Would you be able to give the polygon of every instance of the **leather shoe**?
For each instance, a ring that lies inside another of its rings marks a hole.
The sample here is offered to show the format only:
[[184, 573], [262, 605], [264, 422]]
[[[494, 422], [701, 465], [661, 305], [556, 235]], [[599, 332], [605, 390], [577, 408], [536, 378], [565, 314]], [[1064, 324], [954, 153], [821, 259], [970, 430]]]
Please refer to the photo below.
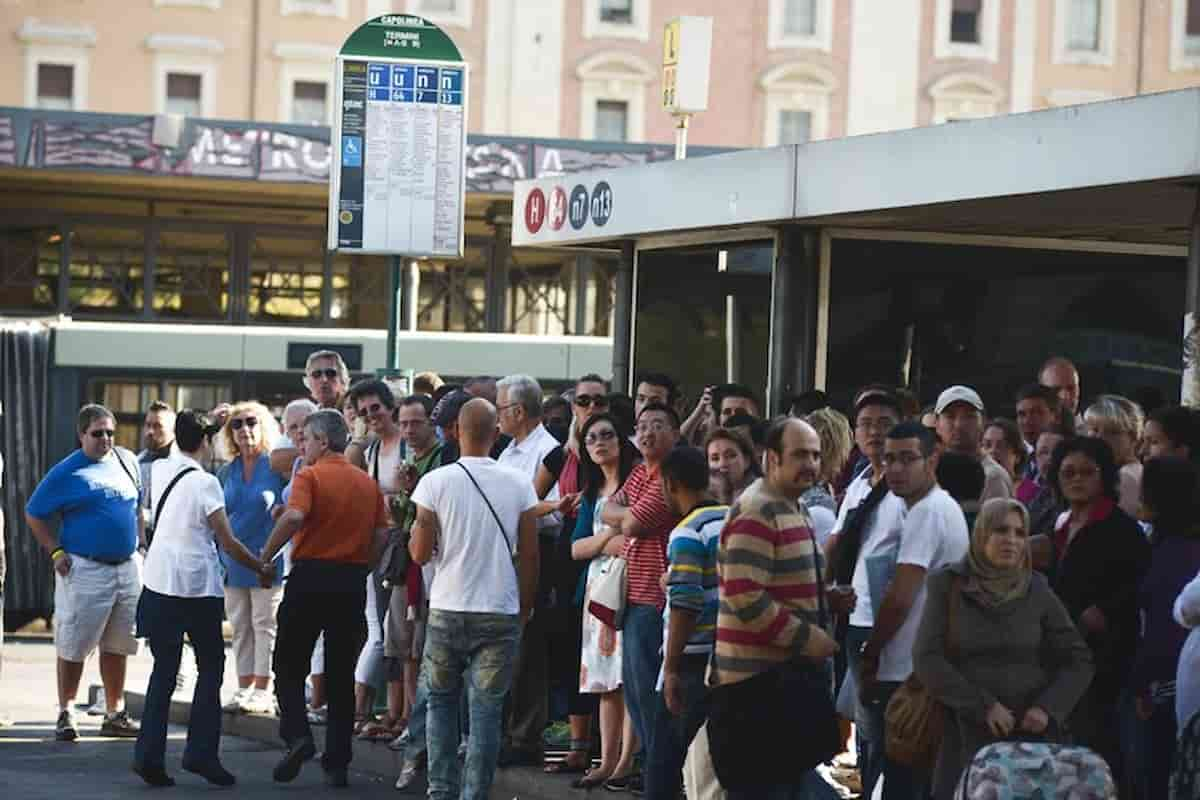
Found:
[[168, 775], [163, 767], [144, 767], [134, 764], [132, 768], [133, 772], [138, 775], [149, 785], [153, 787], [171, 787], [176, 785], [174, 779]]
[[236, 784], [236, 777], [222, 766], [218, 760], [207, 764], [200, 764], [183, 761], [182, 768], [186, 771], [202, 777], [210, 783], [219, 786], [231, 786]]
[[325, 771], [325, 781], [328, 786], [335, 788], [344, 788], [349, 786], [347, 768], [327, 768]]
[[312, 759], [317, 753], [312, 737], [304, 737], [291, 743], [286, 753], [273, 770], [273, 779], [277, 782], [290, 782], [298, 775], [304, 761]]

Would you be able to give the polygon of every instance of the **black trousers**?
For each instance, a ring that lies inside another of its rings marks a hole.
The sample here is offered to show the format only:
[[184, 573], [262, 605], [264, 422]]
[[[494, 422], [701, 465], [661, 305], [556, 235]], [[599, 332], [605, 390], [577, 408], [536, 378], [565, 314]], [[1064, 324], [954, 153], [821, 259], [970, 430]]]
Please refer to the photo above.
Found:
[[277, 614], [277, 634], [274, 656], [276, 691], [280, 709], [280, 736], [289, 745], [302, 738], [311, 736], [304, 691], [312, 654], [318, 635], [324, 633], [326, 683], [328, 703], [328, 724], [323, 766], [327, 769], [343, 768], [351, 762], [354, 715], [354, 668], [366, 631], [366, 570], [364, 566], [313, 561], [302, 561], [294, 564], [285, 585], [284, 597]]

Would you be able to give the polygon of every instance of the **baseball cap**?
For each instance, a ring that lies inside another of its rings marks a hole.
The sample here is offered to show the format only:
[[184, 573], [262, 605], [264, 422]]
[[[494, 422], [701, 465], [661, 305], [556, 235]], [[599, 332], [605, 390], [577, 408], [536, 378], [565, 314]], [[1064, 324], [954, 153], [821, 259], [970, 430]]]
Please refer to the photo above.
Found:
[[985, 409], [984, 403], [977, 392], [972, 388], [961, 385], [956, 385], [948, 388], [939, 395], [935, 405], [935, 413], [940, 414], [950, 405], [957, 402], [967, 403], [982, 413]]
[[433, 411], [432, 420], [435, 425], [443, 428], [456, 421], [462, 407], [474, 397], [463, 390], [457, 389], [448, 393], [439, 400]]

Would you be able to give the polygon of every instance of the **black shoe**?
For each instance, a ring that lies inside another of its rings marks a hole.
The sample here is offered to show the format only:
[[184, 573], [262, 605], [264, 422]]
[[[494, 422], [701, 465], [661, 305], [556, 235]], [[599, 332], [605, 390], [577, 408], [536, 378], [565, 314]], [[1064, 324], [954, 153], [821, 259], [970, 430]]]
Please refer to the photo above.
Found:
[[643, 773], [639, 772], [630, 776], [629, 783], [629, 790], [632, 795], [640, 797], [644, 795], [644, 778]]
[[349, 786], [347, 768], [341, 768], [325, 769], [325, 781], [328, 786], [336, 788], [344, 788]]
[[153, 787], [172, 787], [176, 785], [175, 780], [166, 773], [164, 767], [156, 767], [152, 768], [144, 767], [134, 764], [132, 768], [133, 772], [141, 777], [145, 783]]
[[219, 786], [232, 786], [236, 784], [236, 777], [222, 766], [218, 760], [207, 764], [195, 764], [184, 761], [181, 767], [186, 771], [202, 777], [210, 783]]
[[287, 752], [273, 770], [273, 779], [277, 782], [291, 782], [299, 773], [303, 762], [312, 759], [316, 754], [315, 745], [311, 737], [304, 737], [290, 744]]

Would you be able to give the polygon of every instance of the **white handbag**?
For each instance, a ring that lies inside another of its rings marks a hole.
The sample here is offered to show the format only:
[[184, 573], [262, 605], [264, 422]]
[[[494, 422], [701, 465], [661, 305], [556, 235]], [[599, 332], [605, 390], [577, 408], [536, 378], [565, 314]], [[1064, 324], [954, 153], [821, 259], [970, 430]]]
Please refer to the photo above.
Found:
[[621, 557], [611, 557], [606, 565], [604, 565], [590, 587], [589, 613], [611, 628], [618, 630], [622, 628], [626, 604], [627, 574], [627, 562]]

